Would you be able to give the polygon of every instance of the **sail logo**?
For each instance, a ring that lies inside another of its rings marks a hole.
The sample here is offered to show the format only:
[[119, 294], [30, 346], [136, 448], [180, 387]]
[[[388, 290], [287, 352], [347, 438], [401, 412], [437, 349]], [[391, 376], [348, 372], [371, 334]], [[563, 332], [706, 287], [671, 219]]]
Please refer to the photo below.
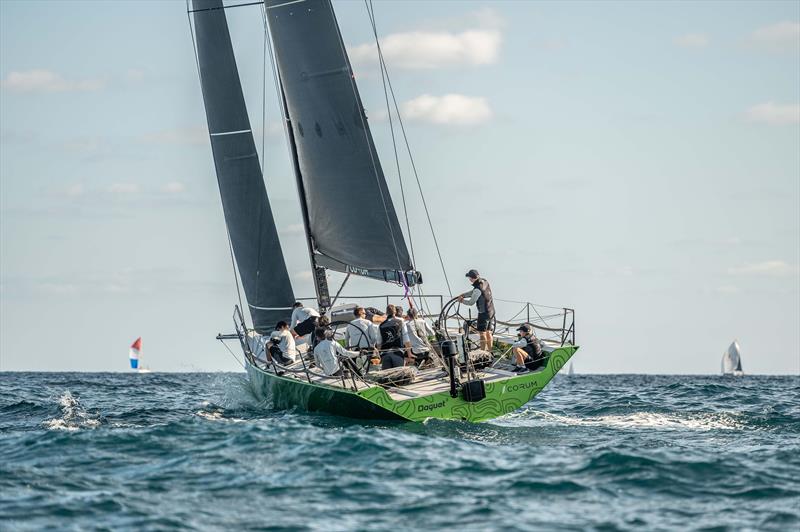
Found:
[[430, 404], [426, 405], [419, 405], [417, 409], [418, 412], [430, 411], [436, 409], [441, 408], [445, 405], [446, 401], [445, 402], [444, 400], [437, 403]]
[[362, 268], [358, 268], [348, 265], [346, 267], [346, 273], [353, 273], [358, 275], [367, 276], [369, 275], [369, 270], [367, 269]]

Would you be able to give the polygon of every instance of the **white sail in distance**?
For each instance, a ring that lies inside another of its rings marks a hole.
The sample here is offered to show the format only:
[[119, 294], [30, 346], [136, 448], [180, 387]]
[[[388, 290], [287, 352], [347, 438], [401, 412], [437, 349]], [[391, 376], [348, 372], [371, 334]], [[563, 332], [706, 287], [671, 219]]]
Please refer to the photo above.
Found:
[[721, 365], [722, 375], [739, 375], [743, 374], [741, 360], [740, 348], [738, 342], [734, 341], [723, 355]]

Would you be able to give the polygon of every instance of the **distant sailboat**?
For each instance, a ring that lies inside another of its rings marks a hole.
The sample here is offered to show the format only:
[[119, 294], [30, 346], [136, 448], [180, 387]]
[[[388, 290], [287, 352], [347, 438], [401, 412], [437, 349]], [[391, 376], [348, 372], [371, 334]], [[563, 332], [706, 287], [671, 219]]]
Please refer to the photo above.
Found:
[[140, 336], [133, 343], [130, 347], [129, 352], [129, 356], [131, 369], [136, 370], [140, 373], [148, 373], [151, 371], [145, 367], [139, 367], [139, 361], [142, 349], [142, 340]]
[[735, 339], [723, 355], [721, 364], [722, 374], [727, 375], [739, 376], [743, 375], [740, 347], [738, 343]]
[[573, 364], [571, 361], [570, 363], [567, 375], [571, 377], [574, 376], [574, 371]]

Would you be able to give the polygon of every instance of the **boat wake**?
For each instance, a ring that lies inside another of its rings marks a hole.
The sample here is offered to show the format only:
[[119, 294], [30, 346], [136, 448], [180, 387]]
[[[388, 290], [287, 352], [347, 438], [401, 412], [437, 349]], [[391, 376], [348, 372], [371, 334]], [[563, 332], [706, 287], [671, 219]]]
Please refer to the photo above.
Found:
[[62, 416], [43, 421], [43, 425], [49, 430], [56, 430], [77, 431], [83, 429], [93, 429], [99, 427], [102, 423], [102, 419], [98, 414], [87, 411], [76, 397], [74, 397], [70, 391], [66, 391], [60, 397], [58, 401]]
[[540, 425], [542, 421], [549, 425], [588, 426], [596, 426], [619, 429], [637, 429], [648, 428], [664, 430], [695, 430], [699, 431], [722, 430], [739, 430], [745, 428], [744, 424], [731, 414], [715, 413], [682, 414], [682, 415], [645, 412], [637, 412], [625, 414], [596, 416], [581, 418], [562, 415], [539, 411], [529, 410], [507, 415], [497, 422], [504, 424], [508, 423], [517, 426], [526, 426]]

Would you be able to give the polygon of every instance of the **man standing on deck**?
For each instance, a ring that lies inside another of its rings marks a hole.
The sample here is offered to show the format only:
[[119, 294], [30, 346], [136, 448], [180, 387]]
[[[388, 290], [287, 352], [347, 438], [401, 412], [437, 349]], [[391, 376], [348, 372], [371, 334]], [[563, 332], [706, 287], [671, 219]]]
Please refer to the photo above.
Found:
[[488, 281], [480, 277], [479, 273], [474, 268], [467, 272], [465, 276], [473, 286], [472, 290], [459, 296], [459, 301], [466, 305], [476, 305], [478, 311], [476, 327], [480, 337], [480, 349], [491, 352], [493, 344], [493, 334], [491, 328], [491, 323], [495, 316], [491, 287]]

